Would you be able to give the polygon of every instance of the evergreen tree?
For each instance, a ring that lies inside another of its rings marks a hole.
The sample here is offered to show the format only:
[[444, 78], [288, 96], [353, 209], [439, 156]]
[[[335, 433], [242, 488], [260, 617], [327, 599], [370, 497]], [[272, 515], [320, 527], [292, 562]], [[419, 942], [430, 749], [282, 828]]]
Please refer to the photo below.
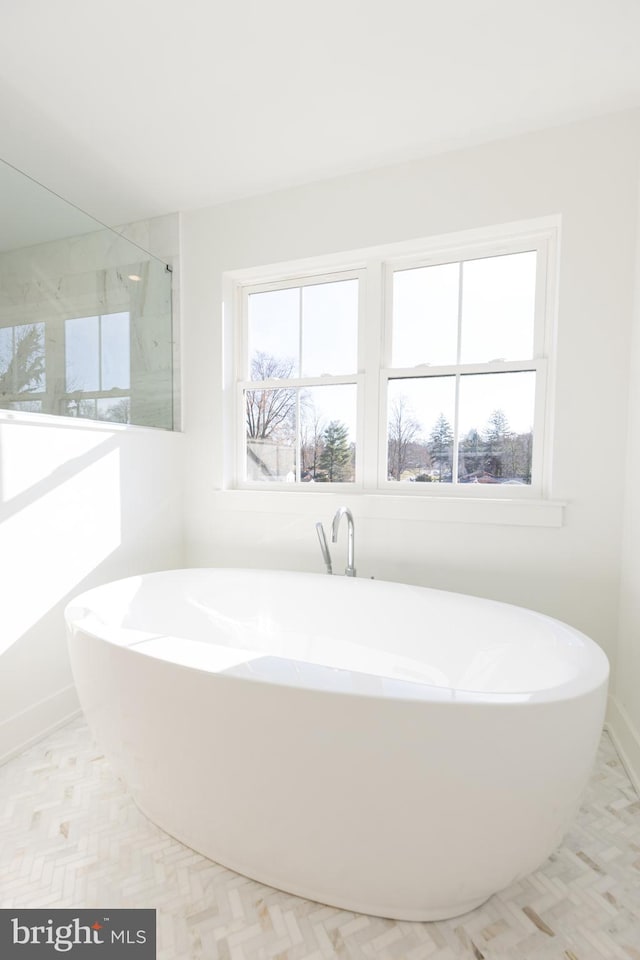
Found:
[[323, 436], [324, 447], [318, 461], [319, 469], [325, 472], [328, 482], [334, 482], [348, 479], [348, 475], [351, 458], [351, 450], [348, 438], [348, 429], [346, 425], [336, 420], [332, 420], [324, 431]]
[[486, 445], [485, 467], [491, 475], [499, 479], [504, 475], [506, 447], [508, 441], [513, 435], [506, 414], [500, 409], [496, 409], [491, 413], [484, 432], [484, 438]]
[[459, 476], [463, 477], [477, 473], [482, 470], [485, 457], [486, 445], [479, 432], [476, 428], [472, 428], [467, 434], [460, 445], [460, 461]]
[[429, 436], [428, 449], [433, 463], [437, 464], [439, 480], [452, 481], [452, 461], [453, 431], [446, 417], [441, 412]]

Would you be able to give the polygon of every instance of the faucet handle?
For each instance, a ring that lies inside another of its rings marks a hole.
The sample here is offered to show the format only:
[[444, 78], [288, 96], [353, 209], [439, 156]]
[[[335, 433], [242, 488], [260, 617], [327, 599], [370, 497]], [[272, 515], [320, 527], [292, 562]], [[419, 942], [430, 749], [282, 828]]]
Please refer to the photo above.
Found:
[[330, 553], [324, 529], [322, 522], [319, 521], [315, 524], [321, 550], [325, 564], [327, 574], [332, 574], [332, 565]]

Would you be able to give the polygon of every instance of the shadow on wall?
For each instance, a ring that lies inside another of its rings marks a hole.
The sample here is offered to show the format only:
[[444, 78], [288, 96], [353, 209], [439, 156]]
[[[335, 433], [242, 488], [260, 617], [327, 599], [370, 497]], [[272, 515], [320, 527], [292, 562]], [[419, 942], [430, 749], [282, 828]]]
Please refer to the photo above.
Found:
[[0, 429], [0, 448], [2, 452], [2, 485], [0, 489], [0, 533], [1, 579], [6, 588], [2, 609], [1, 653], [12, 645], [121, 544], [120, 463], [119, 438], [112, 434], [106, 437], [84, 431], [68, 431], [57, 427], [54, 433], [38, 425], [3, 423]]
[[[179, 494], [179, 474], [175, 452], [176, 435], [165, 431], [113, 429], [56, 421], [47, 422], [8, 417], [0, 420], [0, 579], [3, 588], [0, 609], [0, 756], [11, 749], [16, 718], [34, 710], [32, 732], [20, 721], [21, 737], [34, 736], [66, 714], [54, 702], [76, 703], [67, 654], [63, 610], [69, 599], [93, 585], [128, 575], [181, 564], [180, 520], [176, 510]], [[37, 706], [51, 698], [51, 710]], [[39, 726], [35, 714], [47, 717]]]
[[[71, 684], [72, 679], [67, 662], [64, 610], [68, 602], [79, 594], [101, 582], [105, 582], [118, 576], [110, 563], [106, 561], [93, 569], [83, 580], [79, 581], [64, 595], [60, 595], [50, 608], [37, 620], [33, 620], [20, 635], [15, 636], [0, 654], [0, 685], [2, 708], [0, 715], [0, 759], [3, 752], [1, 748], [3, 721], [13, 718], [22, 711], [30, 709], [39, 701], [57, 693]], [[43, 681], [49, 680], [50, 689], [38, 689]], [[54, 657], [58, 661], [54, 666], [50, 662]], [[51, 682], [58, 676], [57, 682]]]

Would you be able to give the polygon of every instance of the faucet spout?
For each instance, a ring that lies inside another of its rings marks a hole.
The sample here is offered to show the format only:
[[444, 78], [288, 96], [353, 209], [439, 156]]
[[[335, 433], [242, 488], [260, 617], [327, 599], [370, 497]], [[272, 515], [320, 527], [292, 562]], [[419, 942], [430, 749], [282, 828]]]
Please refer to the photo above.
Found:
[[353, 516], [349, 508], [342, 506], [336, 512], [333, 518], [332, 525], [332, 542], [337, 543], [338, 533], [341, 518], [345, 516], [347, 520], [348, 530], [348, 548], [347, 565], [345, 569], [345, 575], [349, 577], [355, 577], [356, 573], [354, 555], [354, 523]]

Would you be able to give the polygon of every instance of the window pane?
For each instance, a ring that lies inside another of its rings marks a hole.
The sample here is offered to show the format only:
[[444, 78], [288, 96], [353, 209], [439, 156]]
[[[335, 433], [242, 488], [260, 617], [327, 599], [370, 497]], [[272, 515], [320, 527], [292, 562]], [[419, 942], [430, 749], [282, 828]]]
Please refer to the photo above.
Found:
[[458, 480], [464, 482], [531, 484], [532, 431], [535, 395], [535, 371], [517, 372], [518, 373], [466, 375], [461, 377], [459, 409], [460, 435]]
[[78, 391], [96, 391], [100, 389], [99, 330], [99, 317], [72, 318], [65, 321], [66, 391], [70, 393]]
[[302, 351], [301, 376], [306, 377], [347, 374], [357, 372], [358, 280], [352, 279], [302, 287]]
[[245, 406], [247, 446], [246, 475], [248, 480], [279, 481], [287, 481], [294, 482], [296, 478], [296, 452], [297, 394], [295, 390], [283, 388], [263, 390], [245, 390]]
[[461, 363], [486, 362], [501, 359], [505, 360], [526, 359], [533, 356], [536, 268], [536, 252], [526, 252], [517, 254], [467, 261], [462, 264], [462, 308]]
[[353, 482], [355, 478], [356, 391], [356, 385], [336, 385], [303, 389], [300, 393], [300, 415], [301, 481], [306, 482]]
[[390, 380], [388, 392], [388, 460], [387, 467], [388, 479], [402, 481], [435, 482], [450, 482], [452, 478], [453, 440], [453, 428], [455, 416], [455, 377], [431, 377]]
[[130, 353], [129, 312], [105, 315], [101, 317], [101, 332], [102, 348], [101, 352], [102, 378], [101, 389], [106, 391], [114, 388], [123, 390], [130, 388]]
[[96, 401], [96, 419], [119, 423], [130, 423], [130, 397], [120, 397], [118, 398], [101, 398]]
[[0, 328], [0, 396], [7, 396], [19, 393], [37, 393], [45, 390], [45, 361], [44, 322]]
[[248, 344], [249, 380], [261, 380], [275, 377], [282, 378], [299, 376], [300, 322], [300, 288], [287, 289], [248, 295]]
[[356, 386], [348, 384], [307, 388], [289, 388], [245, 391], [246, 432], [247, 444], [246, 478], [251, 481], [306, 482], [354, 482], [355, 472]]
[[96, 404], [96, 400], [91, 398], [87, 399], [78, 399], [67, 400], [65, 406], [65, 415], [90, 419], [97, 419]]
[[455, 364], [457, 358], [459, 274], [460, 268], [458, 263], [454, 263], [394, 272], [393, 282], [393, 317], [392, 358], [391, 363], [393, 367], [413, 367], [419, 364], [442, 365]]

